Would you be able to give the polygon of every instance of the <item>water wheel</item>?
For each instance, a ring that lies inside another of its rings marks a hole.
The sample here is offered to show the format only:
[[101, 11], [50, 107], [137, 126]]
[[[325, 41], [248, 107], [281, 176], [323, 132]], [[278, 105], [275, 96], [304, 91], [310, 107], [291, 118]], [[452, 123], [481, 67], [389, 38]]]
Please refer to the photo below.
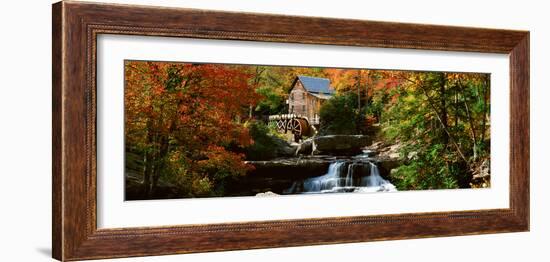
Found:
[[289, 131], [294, 135], [294, 139], [297, 143], [303, 136], [309, 136], [316, 132], [315, 127], [311, 125], [307, 118], [299, 116], [292, 114], [285, 114], [283, 115], [275, 115], [269, 116], [269, 121], [275, 122], [276, 128], [278, 132], [282, 133], [286, 133]]
[[305, 135], [309, 135], [310, 131], [310, 127], [308, 121], [305, 119], [296, 118], [291, 120], [290, 120], [287, 125], [287, 129], [291, 131], [294, 135], [296, 141], [300, 139], [301, 137]]

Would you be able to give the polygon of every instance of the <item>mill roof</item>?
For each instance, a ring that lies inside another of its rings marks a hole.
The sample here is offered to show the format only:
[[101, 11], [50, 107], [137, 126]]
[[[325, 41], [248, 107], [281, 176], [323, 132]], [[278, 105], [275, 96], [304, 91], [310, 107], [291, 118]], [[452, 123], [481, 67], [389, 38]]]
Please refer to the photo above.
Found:
[[306, 90], [311, 93], [324, 94], [331, 95], [335, 93], [335, 90], [331, 87], [330, 86], [330, 80], [325, 78], [313, 77], [300, 75], [298, 75], [295, 81], [300, 80]]

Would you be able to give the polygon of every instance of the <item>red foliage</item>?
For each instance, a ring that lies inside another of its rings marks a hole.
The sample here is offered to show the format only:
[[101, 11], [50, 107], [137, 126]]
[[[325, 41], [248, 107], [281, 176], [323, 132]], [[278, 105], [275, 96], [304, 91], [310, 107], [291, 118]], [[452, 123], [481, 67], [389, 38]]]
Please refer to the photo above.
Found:
[[231, 169], [233, 174], [241, 174], [249, 168], [242, 161], [245, 156], [225, 149], [230, 146], [244, 147], [250, 145], [252, 142], [247, 130], [240, 121], [246, 119], [249, 106], [254, 106], [260, 98], [249, 83], [251, 75], [246, 67], [211, 64], [191, 64], [130, 61], [125, 64], [126, 85], [125, 90], [125, 128], [127, 143], [145, 152], [154, 152], [158, 161], [168, 156], [167, 148], [181, 152], [185, 161], [189, 166], [191, 172], [201, 172], [215, 163], [221, 168]]

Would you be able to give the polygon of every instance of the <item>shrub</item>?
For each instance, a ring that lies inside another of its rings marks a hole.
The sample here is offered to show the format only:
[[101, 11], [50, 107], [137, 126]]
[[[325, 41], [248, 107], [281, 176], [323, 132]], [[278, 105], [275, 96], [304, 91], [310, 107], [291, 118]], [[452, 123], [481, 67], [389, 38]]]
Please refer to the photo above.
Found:
[[415, 152], [413, 160], [393, 170], [390, 175], [391, 180], [398, 190], [416, 190], [439, 189], [450, 189], [459, 188], [460, 178], [460, 174], [464, 172], [463, 168], [459, 163], [448, 161], [450, 157], [446, 151], [444, 145], [440, 144], [428, 145], [413, 145], [403, 147], [401, 154], [405, 156]]
[[251, 160], [265, 160], [275, 158], [277, 155], [277, 144], [276, 140], [277, 138], [270, 134], [270, 128], [262, 122], [258, 121], [251, 121], [246, 124], [249, 130], [249, 133], [254, 142], [246, 148], [246, 159]]
[[322, 105], [320, 112], [320, 120], [321, 120], [319, 133], [323, 135], [343, 135], [360, 134], [365, 131], [367, 122], [364, 114], [358, 110], [357, 99], [357, 95], [354, 93], [347, 93], [345, 94], [336, 95]]

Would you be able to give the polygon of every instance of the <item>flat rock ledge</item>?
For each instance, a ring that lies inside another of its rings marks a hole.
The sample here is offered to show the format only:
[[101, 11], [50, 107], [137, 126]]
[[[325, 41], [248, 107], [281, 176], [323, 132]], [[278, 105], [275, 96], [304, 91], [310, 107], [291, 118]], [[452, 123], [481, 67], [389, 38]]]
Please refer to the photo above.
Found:
[[299, 145], [297, 146], [296, 155], [327, 155], [350, 156], [356, 155], [361, 153], [363, 148], [367, 146], [372, 142], [369, 136], [361, 135], [327, 135], [325, 136], [318, 136], [305, 140]]

